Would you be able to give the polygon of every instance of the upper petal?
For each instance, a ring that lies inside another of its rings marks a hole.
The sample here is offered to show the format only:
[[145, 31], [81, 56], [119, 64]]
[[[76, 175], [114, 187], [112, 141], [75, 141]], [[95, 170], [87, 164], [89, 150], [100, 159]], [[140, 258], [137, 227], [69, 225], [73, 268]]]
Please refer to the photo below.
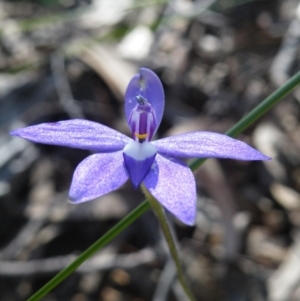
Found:
[[177, 157], [198, 158], [227, 158], [241, 160], [267, 160], [271, 159], [243, 142], [232, 138], [226, 135], [210, 132], [193, 132], [195, 133], [190, 133], [179, 135], [169, 137], [151, 142], [156, 147], [158, 152], [164, 154]]
[[11, 135], [18, 136], [29, 140], [35, 142], [47, 144], [64, 146], [89, 150], [99, 152], [112, 151], [121, 150], [132, 139], [110, 128], [95, 122], [79, 119], [70, 120], [62, 121], [51, 123], [45, 123], [18, 129], [11, 132]]
[[156, 130], [158, 127], [162, 119], [164, 108], [164, 92], [162, 84], [160, 80], [156, 74], [152, 71], [146, 68], [141, 68], [140, 73], [135, 75], [131, 80], [128, 85], [125, 95], [125, 114], [128, 123], [129, 121], [130, 115], [133, 109], [137, 104], [137, 96], [139, 95], [146, 99], [151, 105], [156, 115]]
[[157, 154], [153, 165], [144, 181], [145, 185], [150, 192], [162, 205], [184, 223], [188, 225], [194, 225], [196, 214], [196, 189], [194, 177], [190, 169], [182, 162], [173, 158], [167, 158], [158, 154]]
[[122, 151], [117, 151], [119, 152], [95, 154], [88, 157], [78, 165], [74, 173], [70, 190], [69, 195], [70, 198], [73, 203], [79, 203], [91, 200], [115, 190], [125, 183], [128, 178], [128, 176], [123, 163], [123, 156]]

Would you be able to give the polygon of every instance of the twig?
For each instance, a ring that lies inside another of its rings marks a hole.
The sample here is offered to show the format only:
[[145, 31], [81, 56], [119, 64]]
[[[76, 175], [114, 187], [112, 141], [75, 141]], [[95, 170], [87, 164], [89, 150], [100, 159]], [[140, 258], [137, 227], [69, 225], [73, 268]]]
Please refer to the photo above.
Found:
[[59, 101], [61, 105], [68, 114], [70, 118], [85, 118], [80, 108], [76, 103], [72, 95], [71, 89], [69, 85], [65, 71], [64, 60], [63, 54], [59, 51], [56, 51], [51, 57], [51, 67], [53, 72], [54, 82], [59, 97]]
[[[7, 260], [16, 258], [20, 252], [24, 250], [33, 240], [37, 238], [37, 233], [49, 219], [49, 213], [53, 207], [57, 204], [61, 203], [62, 199], [65, 199], [65, 194], [61, 193], [63, 194], [59, 194], [52, 199], [52, 198], [47, 199], [44, 204], [43, 210], [42, 214], [40, 211], [39, 218], [31, 217], [27, 223], [19, 232], [14, 238], [1, 252], [1, 260]], [[0, 266], [3, 263], [1, 262]]]
[[222, 223], [224, 224], [225, 236], [223, 241], [225, 250], [224, 259], [227, 260], [234, 260], [238, 252], [240, 245], [240, 237], [238, 232], [234, 224], [234, 219], [236, 212], [236, 207], [234, 198], [231, 190], [227, 184], [225, 177], [217, 161], [211, 158], [202, 169], [197, 170], [196, 177], [201, 177], [201, 181], [207, 189], [209, 194], [217, 203], [222, 212]]
[[168, 261], [167, 261], [161, 274], [156, 288], [153, 296], [152, 301], [162, 301], [167, 300], [168, 294], [176, 276], [176, 268], [174, 263], [171, 257], [169, 257]]
[[282, 44], [274, 60], [270, 70], [271, 74], [271, 78], [278, 87], [288, 80], [290, 76], [289, 72], [291, 69], [292, 65], [296, 59], [298, 52], [300, 44], [300, 13], [299, 15], [300, 7], [300, 3], [297, 9], [297, 13], [295, 19], [291, 23], [286, 33]]
[[269, 295], [268, 301], [285, 301], [290, 300], [291, 295], [300, 284], [300, 268], [299, 270], [300, 262], [300, 241], [299, 236], [291, 248], [288, 254], [283, 262], [278, 269], [268, 280], [267, 284]]
[[[144, 249], [138, 252], [126, 255], [117, 255], [113, 253], [101, 253], [86, 262], [75, 271], [78, 273], [88, 273], [96, 271], [100, 271], [109, 270], [115, 268], [119, 268], [128, 269], [136, 267], [140, 265], [152, 263], [156, 259], [156, 255], [154, 251], [150, 249]], [[65, 255], [67, 256], [62, 256], [45, 259], [35, 260], [31, 260], [26, 262], [16, 261], [1, 261], [0, 268], [0, 275], [7, 277], [15, 277], [48, 274], [56, 273], [70, 264], [78, 256], [72, 255]]]

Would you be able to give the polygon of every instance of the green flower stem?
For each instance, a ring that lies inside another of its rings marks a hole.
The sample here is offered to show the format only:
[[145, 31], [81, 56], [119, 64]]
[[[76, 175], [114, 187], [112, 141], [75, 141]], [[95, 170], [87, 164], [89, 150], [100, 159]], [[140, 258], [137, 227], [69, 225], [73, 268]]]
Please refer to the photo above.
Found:
[[[300, 84], [300, 70], [284, 84], [275, 91], [262, 102], [251, 111], [243, 118], [225, 133], [227, 135], [232, 137], [236, 137], [238, 135], [267, 112], [275, 105]], [[195, 159], [189, 166], [193, 172], [194, 171], [205, 162], [206, 159]]]
[[166, 218], [164, 209], [160, 204], [150, 193], [142, 183], [141, 188], [148, 200], [151, 206], [157, 217], [170, 251], [172, 257], [176, 267], [178, 279], [182, 286], [186, 294], [190, 301], [196, 301], [185, 279], [183, 271], [181, 267], [180, 258], [178, 252], [178, 248], [170, 227]]
[[106, 245], [114, 238], [131, 224], [139, 217], [147, 211], [150, 207], [150, 203], [146, 200], [132, 211], [124, 218], [92, 245], [75, 259], [70, 265], [65, 268], [54, 277], [39, 290], [26, 301], [35, 301], [40, 300], [55, 287], [72, 273], [83, 263], [89, 258]]
[[[149, 200], [146, 200], [129, 214], [109, 231], [84, 252], [73, 262], [53, 278], [44, 286], [26, 301], [38, 301], [55, 287], [74, 271], [86, 260], [107, 244], [121, 232], [150, 208]], [[295, 88], [300, 82], [300, 71], [280, 87], [243, 118], [234, 126], [225, 133], [234, 138], [269, 110]], [[206, 160], [204, 159], [196, 159], [189, 166], [194, 171]]]

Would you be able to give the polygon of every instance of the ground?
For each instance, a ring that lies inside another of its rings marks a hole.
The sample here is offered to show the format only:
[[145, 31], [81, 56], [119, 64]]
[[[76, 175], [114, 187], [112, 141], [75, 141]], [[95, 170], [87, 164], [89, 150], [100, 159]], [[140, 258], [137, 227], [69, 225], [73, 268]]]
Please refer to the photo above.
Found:
[[[300, 20], [298, 1], [288, 0], [194, 0], [155, 1], [113, 0], [55, 0], [19, 1], [0, 2], [0, 221], [0, 281], [1, 301], [25, 300], [145, 199], [143, 194], [128, 182], [120, 189], [94, 201], [75, 206], [68, 202], [68, 191], [74, 170], [80, 161], [89, 155], [87, 151], [35, 144], [10, 136], [8, 131], [23, 126], [74, 118], [81, 118], [96, 121], [129, 135], [123, 109], [123, 95], [129, 80], [141, 66], [150, 68], [158, 74], [164, 85], [166, 96], [165, 114], [156, 138], [192, 131], [206, 130], [224, 133], [299, 70]], [[300, 123], [300, 88], [296, 89], [238, 137], [272, 158], [270, 162], [248, 162], [209, 159], [195, 173], [198, 194], [196, 227], [186, 227], [169, 215], [177, 234], [182, 261], [188, 281], [197, 299], [203, 301], [295, 301], [300, 299], [299, 281], [300, 223]], [[98, 300], [105, 301], [141, 301], [186, 300], [176, 279], [176, 273], [154, 214], [150, 210], [57, 287], [43, 300], [74, 301]]]

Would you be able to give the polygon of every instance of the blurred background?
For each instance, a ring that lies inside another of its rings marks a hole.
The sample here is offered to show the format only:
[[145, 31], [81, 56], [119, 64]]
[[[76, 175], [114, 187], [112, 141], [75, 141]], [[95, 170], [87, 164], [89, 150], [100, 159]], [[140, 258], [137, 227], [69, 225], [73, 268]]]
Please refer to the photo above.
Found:
[[[35, 144], [7, 135], [11, 129], [44, 122], [81, 118], [99, 122], [129, 135], [123, 112], [123, 94], [130, 79], [142, 66], [150, 68], [159, 75], [165, 87], [166, 109], [157, 138], [190, 131], [207, 130], [223, 133], [233, 125], [299, 69], [300, 31], [300, 8], [297, 0], [42, 0], [0, 1], [0, 296], [1, 301], [25, 300], [140, 203], [144, 198], [140, 191], [135, 191], [129, 182], [120, 189], [97, 200], [75, 206], [68, 203], [68, 191], [74, 170], [80, 161], [89, 155], [87, 151]], [[196, 227], [187, 227], [170, 217], [178, 237], [185, 274], [198, 301], [300, 301], [300, 193], [300, 92], [298, 88], [255, 124], [238, 137], [274, 159], [269, 162], [244, 162], [228, 160], [209, 160], [195, 173], [198, 195]], [[50, 293], [44, 300], [73, 301], [186, 301], [176, 278], [176, 273], [154, 215], [149, 211]]]

